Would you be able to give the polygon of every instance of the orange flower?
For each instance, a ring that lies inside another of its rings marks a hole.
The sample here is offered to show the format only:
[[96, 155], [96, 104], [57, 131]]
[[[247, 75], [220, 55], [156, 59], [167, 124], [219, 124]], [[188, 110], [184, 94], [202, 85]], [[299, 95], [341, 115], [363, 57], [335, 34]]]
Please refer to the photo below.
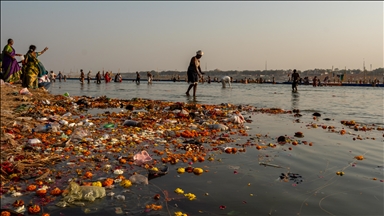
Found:
[[107, 178], [102, 184], [104, 187], [112, 185], [114, 182], [115, 181], [111, 178]]
[[32, 191], [36, 190], [36, 185], [31, 185], [33, 184], [29, 185], [26, 189], [28, 191]]
[[47, 192], [45, 189], [39, 189], [41, 190], [37, 190], [36, 193], [37, 195], [41, 196], [45, 196]]
[[7, 211], [2, 211], [1, 214], [1, 216], [11, 216], [11, 213]]
[[36, 205], [35, 205], [28, 207], [28, 211], [30, 214], [34, 214], [39, 213], [41, 209], [40, 210], [40, 206]]
[[52, 195], [59, 195], [63, 192], [58, 188], [57, 187], [53, 189], [50, 193]]
[[15, 207], [19, 207], [24, 205], [24, 201], [22, 200], [16, 200], [12, 205]]
[[93, 175], [91, 172], [87, 171], [84, 176], [87, 178], [91, 178]]

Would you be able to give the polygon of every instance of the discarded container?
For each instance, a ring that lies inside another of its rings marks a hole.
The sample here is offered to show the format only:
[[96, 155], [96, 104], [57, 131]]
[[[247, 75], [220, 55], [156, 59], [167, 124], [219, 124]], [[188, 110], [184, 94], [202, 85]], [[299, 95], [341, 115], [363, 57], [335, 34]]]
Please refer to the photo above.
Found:
[[133, 184], [141, 184], [148, 185], [148, 179], [147, 177], [140, 174], [134, 174], [136, 175], [132, 175], [129, 179]]
[[142, 125], [142, 123], [137, 121], [131, 120], [127, 120], [122, 124], [125, 126], [126, 126], [141, 127]]
[[107, 128], [111, 128], [115, 127], [115, 124], [113, 123], [110, 123], [106, 124], [102, 127]]
[[37, 126], [36, 128], [32, 129], [32, 132], [46, 132], [52, 129], [51, 124], [47, 123], [47, 124]]

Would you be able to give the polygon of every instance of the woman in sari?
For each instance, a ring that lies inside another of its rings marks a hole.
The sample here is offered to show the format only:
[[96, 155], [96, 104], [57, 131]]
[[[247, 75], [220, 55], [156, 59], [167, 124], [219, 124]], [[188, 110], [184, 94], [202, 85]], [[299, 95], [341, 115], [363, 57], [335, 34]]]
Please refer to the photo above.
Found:
[[47, 46], [43, 51], [39, 52], [36, 52], [36, 47], [35, 45], [31, 45], [27, 54], [26, 55], [24, 62], [26, 66], [25, 67], [25, 79], [26, 87], [31, 88], [38, 88], [38, 78], [48, 74], [48, 73], [41, 62], [36, 58], [48, 50]]
[[16, 54], [15, 50], [13, 47], [14, 42], [13, 39], [8, 39], [8, 43], [4, 48], [2, 54], [2, 70], [3, 80], [6, 82], [13, 83], [19, 80], [21, 72], [21, 68], [15, 58], [15, 56], [23, 56], [20, 54]]

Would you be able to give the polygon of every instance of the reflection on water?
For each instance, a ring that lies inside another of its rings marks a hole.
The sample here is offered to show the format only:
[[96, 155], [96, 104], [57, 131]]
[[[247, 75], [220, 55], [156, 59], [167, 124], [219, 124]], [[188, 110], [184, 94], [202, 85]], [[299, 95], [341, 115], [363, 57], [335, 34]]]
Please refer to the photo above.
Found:
[[291, 97], [292, 95], [291, 99], [292, 105], [291, 109], [293, 110], [294, 109], [299, 109], [299, 94], [297, 91], [296, 93], [292, 92]]

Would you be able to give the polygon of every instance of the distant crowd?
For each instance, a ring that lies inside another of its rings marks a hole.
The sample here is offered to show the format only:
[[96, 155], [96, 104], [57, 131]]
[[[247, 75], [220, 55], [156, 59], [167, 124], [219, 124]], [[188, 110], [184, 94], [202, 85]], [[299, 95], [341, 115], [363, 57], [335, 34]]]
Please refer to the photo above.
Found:
[[[17, 53], [13, 47], [14, 42], [13, 39], [8, 39], [7, 44], [4, 48], [0, 57], [1, 71], [0, 78], [9, 83], [21, 83], [24, 88], [42, 88], [46, 90], [50, 87], [51, 82], [56, 82], [56, 79], [66, 82], [69, 77], [60, 71], [57, 75], [52, 71], [48, 72], [38, 57], [45, 53], [49, 49], [46, 47], [41, 51], [37, 53], [35, 45], [30, 45], [27, 52], [24, 54]], [[191, 59], [187, 72], [187, 75], [184, 80], [190, 84], [186, 93], [189, 96], [189, 91], [193, 88], [194, 96], [196, 92], [197, 83], [202, 83], [223, 82], [223, 78], [211, 77], [208, 75], [206, 78], [200, 67], [200, 59], [203, 55], [203, 53], [200, 49]], [[92, 71], [89, 71], [86, 77], [83, 69], [81, 69], [79, 79], [81, 84], [85, 83], [86, 79], [88, 84], [94, 79], [95, 84], [101, 84], [102, 80], [104, 80], [106, 84], [112, 81], [117, 82], [122, 82], [123, 80], [122, 76], [119, 71], [115, 76], [111, 71], [98, 71], [96, 75], [92, 75]], [[293, 74], [288, 74], [288, 82], [292, 82], [293, 91], [297, 91], [297, 85], [299, 84], [310, 85], [310, 78], [308, 77], [301, 78], [295, 70]], [[264, 83], [267, 81], [261, 77], [259, 78], [254, 78], [234, 79], [228, 76], [228, 83]], [[326, 85], [331, 82], [331, 78], [327, 76], [322, 80], [316, 76], [311, 79], [313, 87]], [[152, 84], [154, 77], [150, 72], [147, 72], [147, 80], [148, 85]], [[367, 82], [361, 79], [359, 80], [348, 79], [348, 83], [354, 83], [364, 84]], [[141, 77], [138, 71], [136, 73], [136, 78], [131, 82], [136, 82], [136, 84], [140, 84]], [[375, 78], [372, 80], [367, 81], [374, 86], [379, 84], [379, 80]], [[172, 80], [180, 82], [180, 75], [172, 76]], [[343, 75], [338, 75], [337, 79], [341, 82], [343, 81], [344, 77]], [[275, 77], [272, 78], [272, 83], [275, 83]], [[334, 76], [334, 84], [336, 80]]]

